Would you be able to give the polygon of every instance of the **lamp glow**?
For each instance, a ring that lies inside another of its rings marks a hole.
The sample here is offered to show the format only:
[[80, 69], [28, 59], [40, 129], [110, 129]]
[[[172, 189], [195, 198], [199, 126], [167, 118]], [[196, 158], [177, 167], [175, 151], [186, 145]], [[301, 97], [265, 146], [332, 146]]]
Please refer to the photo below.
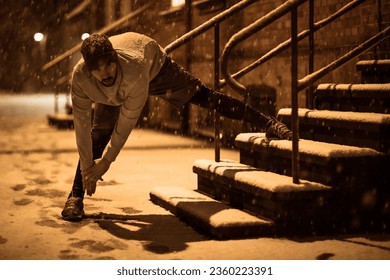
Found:
[[34, 39], [36, 42], [40, 42], [44, 39], [44, 35], [42, 33], [38, 32], [34, 34]]
[[88, 33], [83, 33], [81, 37], [82, 40], [84, 40], [90, 36], [90, 34]]

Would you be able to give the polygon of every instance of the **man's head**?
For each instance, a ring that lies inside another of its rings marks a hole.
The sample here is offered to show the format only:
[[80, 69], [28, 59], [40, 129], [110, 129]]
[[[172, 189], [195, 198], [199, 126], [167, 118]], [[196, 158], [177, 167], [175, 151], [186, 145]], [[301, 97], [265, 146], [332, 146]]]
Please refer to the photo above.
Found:
[[117, 71], [117, 61], [118, 59], [117, 54], [107, 36], [103, 34], [93, 34], [85, 39], [82, 44], [81, 48], [81, 52], [87, 68], [92, 74], [95, 78], [99, 80], [103, 85], [108, 86], [112, 86], [115, 82]]

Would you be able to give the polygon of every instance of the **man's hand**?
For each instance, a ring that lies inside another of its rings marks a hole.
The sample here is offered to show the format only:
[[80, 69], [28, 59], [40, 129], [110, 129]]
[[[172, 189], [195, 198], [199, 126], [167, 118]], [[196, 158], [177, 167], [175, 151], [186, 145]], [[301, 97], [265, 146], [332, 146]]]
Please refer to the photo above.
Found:
[[96, 184], [98, 180], [103, 180], [102, 177], [108, 170], [110, 166], [110, 162], [103, 158], [104, 159], [98, 160], [91, 166], [82, 173], [83, 181], [83, 187], [85, 192], [86, 190], [87, 194], [87, 195], [91, 196], [95, 193], [96, 189]]
[[110, 162], [104, 158], [97, 160], [94, 162], [96, 163], [95, 168], [95, 175], [97, 178], [102, 180], [103, 175], [107, 172], [110, 167], [111, 162]]
[[96, 184], [98, 179], [95, 175], [96, 164], [94, 162], [94, 164], [82, 172], [82, 176], [83, 186], [84, 191], [86, 191], [87, 195], [91, 196], [91, 195], [95, 193], [96, 189]]

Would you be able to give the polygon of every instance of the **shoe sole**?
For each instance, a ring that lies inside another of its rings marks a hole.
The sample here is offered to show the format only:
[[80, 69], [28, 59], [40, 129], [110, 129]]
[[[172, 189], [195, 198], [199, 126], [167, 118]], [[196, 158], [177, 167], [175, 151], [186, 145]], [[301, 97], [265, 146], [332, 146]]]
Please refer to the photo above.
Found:
[[66, 215], [64, 215], [62, 214], [63, 219], [67, 221], [75, 222], [80, 221], [83, 219], [84, 213], [83, 213], [79, 215], [70, 214]]

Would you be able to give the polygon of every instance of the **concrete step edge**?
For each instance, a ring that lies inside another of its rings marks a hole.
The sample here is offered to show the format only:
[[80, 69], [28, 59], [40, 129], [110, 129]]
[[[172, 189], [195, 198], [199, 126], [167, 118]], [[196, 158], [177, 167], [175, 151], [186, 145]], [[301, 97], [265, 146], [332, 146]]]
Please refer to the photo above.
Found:
[[390, 71], [390, 60], [388, 59], [379, 59], [377, 60], [362, 60], [357, 62], [356, 66], [356, 70], [359, 71]]
[[193, 163], [194, 172], [201, 176], [210, 177], [217, 181], [225, 181], [234, 188], [258, 195], [268, 199], [287, 200], [304, 199], [308, 199], [308, 197], [314, 197], [318, 195], [322, 195], [326, 192], [330, 191], [331, 187], [318, 183], [305, 180], [300, 180], [299, 184], [293, 183], [292, 177], [258, 169], [238, 162], [230, 161], [223, 161], [217, 162], [205, 159], [198, 159]]
[[257, 236], [266, 236], [274, 234], [274, 222], [269, 220], [254, 216], [248, 213], [228, 206], [196, 191], [175, 187], [157, 187], [151, 190], [150, 195], [152, 202], [163, 207], [193, 227], [218, 239], [224, 239], [241, 238]]
[[[357, 123], [373, 125], [390, 125], [390, 114], [377, 113], [361, 112], [342, 111], [326, 110], [314, 110], [303, 108], [298, 108], [298, 114], [299, 118], [310, 120], [319, 120], [331, 122], [333, 121], [348, 123]], [[278, 117], [291, 117], [291, 108], [283, 108], [278, 111]]]
[[329, 83], [322, 83], [324, 84], [319, 84], [316, 88], [316, 92], [322, 91], [335, 92], [339, 91], [342, 92], [356, 93], [360, 93], [364, 96], [364, 93], [375, 92], [378, 94], [378, 97], [387, 96], [390, 92], [390, 83], [382, 83], [360, 84], [349, 84]]
[[[351, 146], [310, 140], [304, 139], [299, 139], [299, 153], [304, 156], [329, 159], [332, 158], [342, 158], [373, 157], [383, 156], [383, 154], [373, 149], [369, 148]], [[240, 133], [235, 140], [237, 148], [245, 149], [256, 150], [256, 146], [266, 149], [278, 150], [286, 153], [286, 155], [292, 152], [292, 141], [284, 140], [268, 139], [265, 135], [265, 133]]]

